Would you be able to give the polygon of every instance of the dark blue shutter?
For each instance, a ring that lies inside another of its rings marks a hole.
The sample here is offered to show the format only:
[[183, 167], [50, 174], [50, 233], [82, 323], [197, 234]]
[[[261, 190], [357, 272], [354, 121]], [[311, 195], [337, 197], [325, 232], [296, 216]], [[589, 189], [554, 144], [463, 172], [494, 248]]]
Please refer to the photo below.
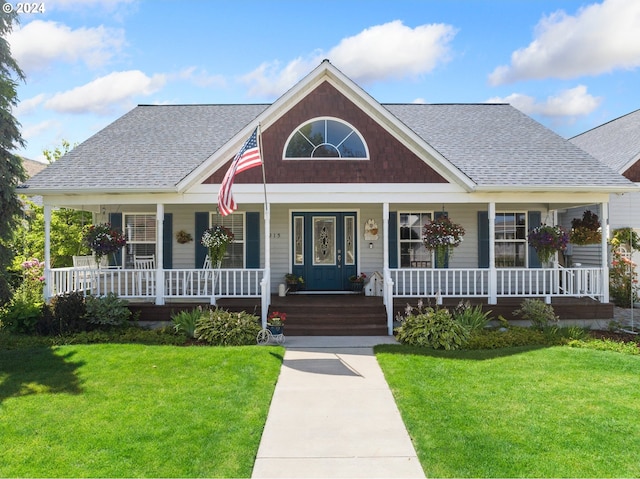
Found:
[[195, 212], [195, 236], [194, 240], [195, 244], [195, 268], [202, 268], [206, 256], [208, 252], [206, 247], [201, 244], [201, 239], [204, 232], [209, 226], [209, 212]]
[[397, 212], [390, 212], [389, 215], [388, 227], [389, 229], [388, 235], [389, 239], [389, 268], [398, 268], [398, 217]]
[[[541, 225], [541, 212], [537, 211], [529, 211], [528, 216], [528, 226], [529, 230], [530, 230]], [[529, 268], [541, 268], [541, 262], [534, 248], [528, 245], [529, 261]]]
[[172, 213], [164, 213], [163, 230], [163, 269], [172, 269], [172, 254], [173, 238]]
[[489, 226], [488, 211], [479, 211], [477, 215], [478, 217], [478, 268], [489, 268], [489, 253], [490, 249]]
[[[109, 213], [109, 222], [112, 228], [122, 233], [123, 231], [123, 222], [122, 213]], [[114, 255], [110, 255], [109, 260], [110, 265], [123, 265], [122, 260], [122, 248], [120, 248]]]
[[[444, 263], [444, 265], [442, 265], [438, 264], [438, 259], [436, 254], [434, 259], [435, 259], [434, 263], [436, 268], [448, 268], [449, 258], [449, 253], [448, 250], [445, 254]], [[443, 216], [447, 216], [448, 218], [448, 213], [444, 211], [434, 212], [434, 219], [438, 219]]]
[[245, 237], [245, 246], [246, 250], [245, 255], [245, 260], [246, 268], [260, 268], [260, 213], [256, 212], [247, 212], [245, 215], [246, 226]]

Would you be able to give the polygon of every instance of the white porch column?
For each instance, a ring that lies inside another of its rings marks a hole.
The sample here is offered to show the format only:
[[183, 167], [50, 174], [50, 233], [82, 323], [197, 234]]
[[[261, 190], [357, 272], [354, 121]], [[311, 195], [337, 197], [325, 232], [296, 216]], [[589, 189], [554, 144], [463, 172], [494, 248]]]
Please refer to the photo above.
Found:
[[391, 284], [391, 278], [389, 264], [389, 219], [390, 211], [389, 203], [385, 202], [383, 205], [383, 283], [383, 299], [387, 313], [387, 319], [388, 335], [393, 335], [393, 284]]
[[271, 260], [270, 215], [270, 204], [265, 201], [264, 210], [264, 221], [265, 225], [264, 230], [264, 240], [265, 244], [264, 249], [265, 253], [264, 266], [264, 276], [261, 284], [262, 288], [261, 295], [261, 317], [262, 327], [266, 329], [266, 324], [271, 296], [271, 288], [270, 284], [271, 276]]
[[52, 286], [51, 281], [52, 277], [50, 259], [50, 245], [51, 220], [52, 206], [45, 204], [44, 207], [44, 232], [45, 236], [44, 247], [44, 272], [45, 284], [43, 292], [44, 296], [44, 299], [47, 304], [52, 296]]
[[601, 228], [602, 232], [601, 237], [601, 257], [602, 279], [602, 302], [607, 304], [610, 300], [609, 291], [609, 271], [608, 238], [610, 233], [609, 228], [609, 202], [603, 202], [600, 207], [601, 213]]
[[163, 236], [164, 214], [164, 204], [157, 203], [156, 208], [156, 296], [155, 305], [165, 305], [164, 290], [164, 276], [163, 253]]
[[489, 278], [488, 291], [489, 293], [488, 304], [494, 305], [497, 304], [497, 271], [495, 265], [495, 229], [496, 207], [495, 201], [488, 204], [489, 240]]

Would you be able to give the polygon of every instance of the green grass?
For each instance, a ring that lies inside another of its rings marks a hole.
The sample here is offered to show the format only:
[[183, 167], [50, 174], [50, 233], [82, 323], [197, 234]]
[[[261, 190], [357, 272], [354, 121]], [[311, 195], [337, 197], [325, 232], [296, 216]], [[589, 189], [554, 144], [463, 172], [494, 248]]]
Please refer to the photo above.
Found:
[[376, 354], [413, 441], [427, 477], [640, 477], [640, 462], [637, 457], [640, 443], [640, 357], [612, 352], [562, 347], [540, 348], [512, 348], [499, 350], [440, 352], [394, 345], [376, 346]]
[[0, 477], [250, 477], [269, 406], [282, 361], [283, 349], [279, 347], [230, 347], [226, 348], [96, 344], [0, 351]]

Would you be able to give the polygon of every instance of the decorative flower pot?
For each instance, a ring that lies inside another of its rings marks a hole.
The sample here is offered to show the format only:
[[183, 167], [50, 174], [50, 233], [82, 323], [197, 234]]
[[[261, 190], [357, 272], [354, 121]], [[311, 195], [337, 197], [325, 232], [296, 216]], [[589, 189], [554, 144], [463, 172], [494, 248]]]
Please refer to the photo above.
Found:
[[267, 329], [274, 335], [276, 335], [283, 334], [283, 330], [284, 326], [280, 325], [281, 326], [276, 326], [267, 324]]
[[351, 290], [354, 292], [363, 292], [364, 282], [360, 281], [358, 282], [352, 282], [350, 283], [351, 287]]

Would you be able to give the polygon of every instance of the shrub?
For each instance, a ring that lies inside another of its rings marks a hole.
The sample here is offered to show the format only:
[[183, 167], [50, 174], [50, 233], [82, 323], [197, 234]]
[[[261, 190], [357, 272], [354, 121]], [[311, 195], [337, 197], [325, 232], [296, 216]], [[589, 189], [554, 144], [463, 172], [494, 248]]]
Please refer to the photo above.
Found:
[[256, 337], [261, 328], [258, 317], [246, 312], [230, 312], [220, 308], [216, 308], [201, 317], [197, 322], [194, 337], [213, 345], [228, 346], [247, 345], [256, 344]]
[[111, 292], [104, 296], [98, 297], [90, 295], [86, 296], [86, 318], [89, 323], [102, 326], [114, 326], [119, 327], [125, 325], [131, 316], [131, 311], [127, 308], [128, 301], [118, 298], [117, 294]]
[[555, 313], [551, 305], [537, 299], [525, 299], [520, 308], [514, 311], [514, 315], [521, 315], [524, 320], [529, 320], [534, 328], [541, 330], [553, 323], [557, 323], [559, 321], [559, 317]]
[[22, 281], [16, 290], [8, 304], [0, 311], [0, 318], [3, 324], [10, 332], [15, 333], [32, 334], [36, 331], [36, 327], [42, 316], [42, 308], [44, 304], [43, 290], [44, 280], [43, 274], [44, 264], [36, 259], [32, 259], [21, 264]]
[[475, 350], [509, 348], [507, 347], [530, 346], [543, 345], [547, 344], [547, 337], [540, 331], [532, 328], [512, 327], [504, 328], [489, 330], [477, 330], [472, 333], [470, 339], [466, 345], [466, 349]]
[[195, 331], [197, 322], [204, 314], [202, 307], [198, 307], [190, 311], [184, 310], [172, 315], [171, 318], [175, 332], [181, 332], [190, 338], [195, 338]]
[[81, 292], [72, 292], [66, 294], [54, 297], [51, 302], [51, 307], [54, 319], [58, 327], [58, 331], [60, 334], [83, 331], [87, 330], [87, 323], [85, 319], [86, 309], [84, 294]]
[[574, 339], [567, 343], [568, 346], [578, 348], [585, 348], [603, 351], [609, 351], [635, 355], [640, 355], [640, 346], [634, 342], [625, 342], [615, 341], [608, 339]]
[[461, 301], [453, 312], [453, 316], [456, 321], [461, 324], [470, 332], [483, 329], [485, 328], [490, 320], [491, 311], [483, 312], [482, 305], [479, 305], [472, 307], [469, 301], [463, 302]]
[[412, 313], [406, 316], [401, 325], [397, 330], [397, 337], [398, 341], [408, 345], [450, 350], [457, 349], [463, 346], [468, 340], [470, 332], [464, 326], [455, 320], [447, 309], [439, 309], [435, 310], [429, 308], [417, 314]]

